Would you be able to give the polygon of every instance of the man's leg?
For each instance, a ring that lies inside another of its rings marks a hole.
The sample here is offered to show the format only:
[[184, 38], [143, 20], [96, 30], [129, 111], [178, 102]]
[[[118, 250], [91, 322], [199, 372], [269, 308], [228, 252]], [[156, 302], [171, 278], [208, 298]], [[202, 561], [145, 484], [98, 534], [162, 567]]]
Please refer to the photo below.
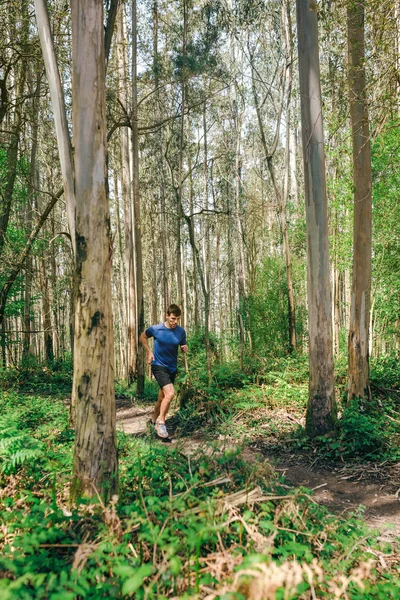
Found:
[[156, 422], [158, 417], [159, 417], [161, 404], [164, 397], [164, 393], [163, 389], [159, 389], [158, 399], [156, 405], [155, 405], [152, 417], [152, 422], [154, 423]]
[[171, 383], [166, 385], [162, 388], [163, 396], [160, 403], [159, 416], [159, 423], [165, 423], [165, 419], [175, 392], [174, 389], [174, 385]]

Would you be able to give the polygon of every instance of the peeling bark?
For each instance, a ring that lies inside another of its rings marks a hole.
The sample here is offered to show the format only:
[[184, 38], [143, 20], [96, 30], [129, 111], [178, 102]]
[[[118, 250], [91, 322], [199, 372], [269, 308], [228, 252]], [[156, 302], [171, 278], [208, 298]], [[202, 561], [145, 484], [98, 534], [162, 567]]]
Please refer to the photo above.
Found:
[[75, 313], [74, 374], [73, 390], [76, 410], [76, 430], [73, 485], [71, 491], [73, 500], [82, 494], [92, 496], [97, 494], [106, 499], [115, 492], [117, 480], [117, 455], [116, 451], [113, 326], [111, 299], [111, 236], [108, 200], [106, 190], [106, 135], [104, 38], [103, 31], [103, 5], [95, 0], [72, 0], [73, 121], [75, 160], [76, 222], [76, 290]]
[[307, 236], [307, 257], [308, 275], [307, 280], [309, 321], [309, 396], [306, 420], [307, 432], [312, 436], [322, 435], [329, 432], [334, 428], [336, 417], [336, 407], [334, 389], [331, 307], [326, 184], [319, 63], [317, 16], [314, 3], [309, 0], [297, 0], [298, 45], [302, 127], [302, 137], [304, 168]]
[[366, 98], [365, 53], [364, 32], [364, 0], [360, 0], [356, 3], [350, 1], [347, 12], [348, 26], [349, 84], [351, 121], [352, 125], [353, 156], [354, 208], [353, 250], [353, 272], [350, 317], [350, 327], [348, 341], [348, 399], [356, 398], [371, 399], [369, 376], [369, 336], [371, 293], [372, 220], [372, 183], [371, 154], [369, 134], [369, 123]]

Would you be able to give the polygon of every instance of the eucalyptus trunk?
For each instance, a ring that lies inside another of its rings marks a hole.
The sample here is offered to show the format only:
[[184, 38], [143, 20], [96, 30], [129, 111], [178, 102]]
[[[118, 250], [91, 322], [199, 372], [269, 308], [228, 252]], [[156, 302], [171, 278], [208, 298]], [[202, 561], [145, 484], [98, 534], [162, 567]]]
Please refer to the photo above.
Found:
[[[126, 294], [127, 298], [126, 321], [127, 325], [126, 350], [127, 361], [126, 366], [126, 376], [129, 386], [134, 382], [137, 358], [137, 319], [136, 315], [137, 309], [136, 284], [135, 240], [134, 213], [132, 187], [132, 146], [130, 142], [129, 128], [124, 127], [121, 132], [121, 183], [124, 212], [125, 247], [126, 281]], [[128, 54], [125, 14], [125, 8], [122, 4], [120, 11], [120, 16], [117, 34], [118, 47], [117, 54], [117, 65], [120, 85], [119, 94], [120, 100], [125, 110], [128, 111], [129, 95], [127, 91], [129, 79]]]
[[348, 38], [348, 69], [353, 149], [354, 215], [353, 244], [353, 271], [350, 318], [350, 328], [348, 342], [348, 400], [355, 397], [367, 400], [371, 398], [369, 375], [369, 331], [371, 296], [372, 218], [372, 179], [370, 138], [366, 94], [364, 23], [365, 17], [365, 0], [349, 1], [347, 12]]
[[[36, 92], [33, 99], [31, 115], [32, 121], [32, 136], [30, 158], [30, 167], [28, 187], [28, 196], [26, 210], [26, 227], [29, 234], [32, 230], [33, 216], [33, 208], [35, 200], [35, 187], [37, 190], [39, 186], [38, 177], [37, 159], [38, 139], [38, 126], [39, 96], [40, 91], [39, 84], [39, 78], [37, 75], [36, 82]], [[26, 260], [25, 273], [24, 302], [23, 359], [27, 359], [31, 351], [31, 295], [33, 262], [30, 252]]]
[[117, 481], [116, 426], [114, 381], [114, 357], [111, 294], [111, 266], [112, 246], [109, 209], [106, 188], [106, 168], [107, 138], [105, 100], [105, 69], [103, 15], [103, 5], [95, 0], [72, 0], [72, 108], [75, 155], [76, 231], [76, 283], [74, 373], [73, 392], [76, 397], [76, 431], [75, 435], [73, 499], [81, 495], [109, 497], [115, 492]]
[[[206, 217], [206, 230], [202, 240], [205, 245], [203, 265], [204, 274], [201, 274], [204, 297], [204, 304], [205, 308], [204, 312], [205, 328], [206, 363], [207, 367], [208, 384], [211, 386], [212, 380], [212, 370], [211, 366], [212, 360], [210, 342], [210, 288], [210, 262], [211, 258], [210, 235], [208, 217]], [[208, 202], [209, 188], [208, 155], [207, 132], [207, 112], [206, 101], [203, 104], [203, 126], [204, 148], [204, 184], [205, 206], [206, 214], [209, 209]]]
[[187, 0], [183, 0], [183, 21], [182, 44], [182, 55], [181, 90], [181, 109], [180, 126], [178, 176], [178, 186], [176, 195], [177, 201], [176, 242], [176, 270], [177, 280], [178, 302], [182, 309], [181, 325], [185, 327], [185, 310], [183, 294], [182, 260], [181, 237], [181, 221], [183, 217], [182, 201], [183, 185], [183, 158], [184, 146], [185, 124], [186, 86], [186, 71], [187, 49], [188, 8]]
[[336, 407], [334, 389], [331, 306], [328, 240], [328, 224], [324, 146], [318, 42], [317, 8], [316, 2], [309, 0], [297, 0], [298, 47], [301, 105], [302, 136], [305, 188], [308, 275], [307, 280], [308, 299], [309, 353], [309, 395], [306, 419], [306, 425], [309, 435], [314, 436], [322, 435], [334, 429], [336, 418]]
[[44, 353], [45, 362], [52, 362], [54, 359], [53, 336], [51, 318], [51, 308], [50, 297], [47, 273], [46, 272], [46, 264], [44, 258], [39, 258], [39, 276], [42, 298], [42, 321], [43, 331]]
[[131, 140], [132, 144], [132, 184], [134, 212], [135, 248], [136, 270], [136, 338], [135, 342], [136, 346], [136, 360], [135, 373], [137, 385], [137, 395], [142, 396], [144, 391], [145, 369], [145, 349], [139, 341], [139, 337], [144, 331], [144, 308], [143, 285], [142, 246], [141, 217], [140, 192], [139, 185], [139, 153], [138, 120], [137, 81], [137, 9], [136, 0], [132, 0], [132, 116], [131, 120], [132, 126]]

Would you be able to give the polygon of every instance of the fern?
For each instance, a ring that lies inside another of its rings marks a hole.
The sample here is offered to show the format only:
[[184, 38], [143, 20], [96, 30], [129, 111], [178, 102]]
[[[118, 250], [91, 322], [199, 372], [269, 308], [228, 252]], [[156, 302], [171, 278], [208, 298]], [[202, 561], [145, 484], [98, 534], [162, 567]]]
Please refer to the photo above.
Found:
[[35, 438], [27, 431], [21, 428], [20, 415], [16, 414], [11, 417], [0, 417], [0, 455], [1, 471], [5, 474], [15, 473], [21, 467], [32, 461], [36, 460], [44, 455], [44, 444]]

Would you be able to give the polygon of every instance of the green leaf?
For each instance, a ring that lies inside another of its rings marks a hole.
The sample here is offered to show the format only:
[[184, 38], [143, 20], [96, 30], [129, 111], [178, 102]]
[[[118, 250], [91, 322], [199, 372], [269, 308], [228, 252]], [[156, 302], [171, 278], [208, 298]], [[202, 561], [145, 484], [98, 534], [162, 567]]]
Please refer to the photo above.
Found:
[[176, 576], [177, 575], [178, 575], [180, 571], [182, 566], [182, 562], [180, 558], [176, 556], [172, 556], [170, 560], [170, 566], [172, 574]]
[[122, 565], [115, 567], [113, 570], [114, 573], [124, 578], [132, 577], [136, 574], [137, 570], [137, 569], [128, 565]]
[[134, 576], [126, 580], [122, 588], [122, 593], [123, 595], [132, 593], [139, 589], [143, 583], [144, 579], [150, 575], [153, 571], [153, 565], [143, 565], [138, 568]]

